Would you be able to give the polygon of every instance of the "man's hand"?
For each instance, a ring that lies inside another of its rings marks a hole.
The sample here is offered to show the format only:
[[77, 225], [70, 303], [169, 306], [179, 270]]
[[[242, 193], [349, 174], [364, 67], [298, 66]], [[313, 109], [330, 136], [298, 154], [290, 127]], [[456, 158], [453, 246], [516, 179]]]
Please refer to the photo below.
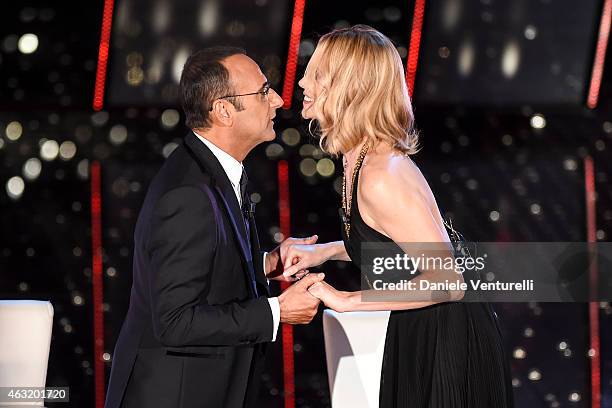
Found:
[[306, 324], [311, 322], [317, 312], [320, 300], [309, 293], [308, 288], [317, 282], [321, 282], [324, 278], [324, 274], [320, 273], [316, 274], [310, 274], [288, 288], [278, 297], [280, 306], [280, 321], [284, 323], [293, 324]]
[[[266, 263], [264, 267], [266, 278], [270, 280], [275, 280], [293, 282], [307, 274], [308, 270], [300, 270], [299, 273], [294, 272], [293, 276], [283, 275], [284, 266], [289, 262], [287, 258], [288, 249], [295, 245], [310, 245], [315, 244], [318, 238], [317, 234], [306, 238], [287, 238], [276, 248], [266, 255]], [[290, 264], [297, 263], [299, 259], [295, 259], [291, 260]]]

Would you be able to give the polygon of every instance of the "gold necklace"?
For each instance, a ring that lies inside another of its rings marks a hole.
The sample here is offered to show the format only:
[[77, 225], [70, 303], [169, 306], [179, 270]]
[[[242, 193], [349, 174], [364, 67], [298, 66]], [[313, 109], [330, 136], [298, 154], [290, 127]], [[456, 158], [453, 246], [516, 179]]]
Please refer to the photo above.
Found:
[[369, 144], [366, 142], [362, 148], [356, 161], [355, 166], [353, 170], [352, 177], [350, 197], [347, 196], [346, 181], [346, 169], [344, 169], [343, 174], [342, 194], [342, 198], [343, 222], [347, 238], [350, 236], [350, 220], [352, 199], [355, 182], [357, 174], [369, 149]]

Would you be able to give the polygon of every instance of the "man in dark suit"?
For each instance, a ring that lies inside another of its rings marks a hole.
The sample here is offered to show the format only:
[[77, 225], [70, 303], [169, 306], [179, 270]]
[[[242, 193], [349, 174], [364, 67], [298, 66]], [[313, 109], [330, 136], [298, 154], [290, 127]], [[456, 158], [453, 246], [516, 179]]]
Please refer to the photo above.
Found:
[[256, 406], [256, 395], [266, 344], [275, 340], [279, 323], [304, 324], [310, 322], [316, 313], [319, 301], [308, 293], [308, 287], [324, 278], [322, 274], [306, 275], [277, 297], [270, 297], [268, 279], [282, 278], [283, 250], [293, 243], [314, 243], [316, 237], [300, 240], [290, 238], [268, 254], [260, 252], [253, 212], [246, 189], [246, 174], [242, 166], [243, 159], [257, 144], [275, 139], [272, 119], [283, 101], [270, 86], [257, 64], [239, 49], [219, 47], [203, 50], [191, 56], [184, 66], [180, 84], [181, 102], [186, 115], [186, 125], [192, 129], [166, 162], [151, 183], [136, 225], [133, 279], [129, 309], [115, 348], [106, 407], [239, 408]]

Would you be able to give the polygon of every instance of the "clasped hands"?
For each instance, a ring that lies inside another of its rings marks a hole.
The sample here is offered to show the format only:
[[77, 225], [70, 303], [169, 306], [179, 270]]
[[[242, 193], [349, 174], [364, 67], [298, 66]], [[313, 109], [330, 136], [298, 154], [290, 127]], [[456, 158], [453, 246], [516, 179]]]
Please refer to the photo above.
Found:
[[264, 268], [267, 279], [289, 282], [295, 282], [278, 297], [281, 311], [281, 322], [292, 324], [307, 324], [313, 319], [317, 312], [319, 303], [322, 302], [327, 306], [337, 311], [345, 311], [348, 303], [348, 294], [337, 290], [323, 280], [325, 276], [323, 273], [309, 274], [309, 268], [319, 266], [330, 258], [328, 247], [324, 244], [316, 244], [318, 237], [316, 235], [306, 238], [288, 238], [272, 251], [267, 254]]

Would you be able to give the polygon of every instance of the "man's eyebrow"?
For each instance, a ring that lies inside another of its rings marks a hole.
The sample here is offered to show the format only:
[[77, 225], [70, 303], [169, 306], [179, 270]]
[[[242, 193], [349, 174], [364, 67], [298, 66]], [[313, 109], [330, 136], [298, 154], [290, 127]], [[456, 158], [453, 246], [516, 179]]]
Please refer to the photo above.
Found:
[[260, 90], [263, 90], [265, 87], [270, 85], [269, 81], [267, 79], [262, 85], [260, 88]]

